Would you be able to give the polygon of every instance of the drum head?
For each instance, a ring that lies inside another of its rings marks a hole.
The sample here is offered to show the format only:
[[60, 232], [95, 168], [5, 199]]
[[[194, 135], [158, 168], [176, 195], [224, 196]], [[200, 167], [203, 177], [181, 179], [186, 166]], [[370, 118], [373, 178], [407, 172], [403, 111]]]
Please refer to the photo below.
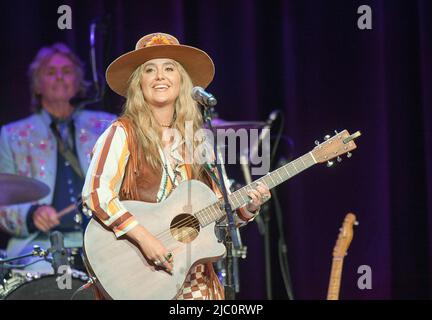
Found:
[[81, 287], [86, 283], [86, 282], [78, 278], [72, 278], [69, 288], [67, 287], [62, 290], [59, 286], [55, 275], [45, 275], [38, 279], [31, 280], [20, 285], [9, 293], [5, 298], [7, 300], [95, 300], [94, 292], [92, 288], [76, 291]]

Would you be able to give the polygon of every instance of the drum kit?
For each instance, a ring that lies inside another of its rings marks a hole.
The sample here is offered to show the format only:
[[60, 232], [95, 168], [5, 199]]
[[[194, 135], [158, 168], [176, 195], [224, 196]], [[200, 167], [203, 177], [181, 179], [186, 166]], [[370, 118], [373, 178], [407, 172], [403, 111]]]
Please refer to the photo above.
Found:
[[[10, 262], [19, 260], [25, 257], [35, 256], [52, 263], [53, 259], [49, 257], [52, 253], [52, 249], [44, 250], [35, 245], [33, 251], [18, 257], [8, 258], [4, 252], [0, 250], [0, 300], [71, 300], [95, 300], [95, 295], [89, 284], [93, 281], [87, 274], [82, 260], [81, 248], [63, 249], [71, 267], [69, 271], [71, 285], [66, 289], [60, 288], [59, 281], [60, 274], [35, 272], [26, 270], [26, 265], [11, 264]], [[48, 195], [50, 189], [47, 185], [35, 179], [17, 175], [0, 173], [0, 207], [37, 201]], [[256, 129], [263, 128], [265, 122], [233, 122], [216, 118], [212, 120], [212, 124], [215, 129], [233, 130], [246, 129]], [[240, 240], [241, 248], [232, 250], [233, 260], [233, 276], [236, 292], [239, 292], [239, 259], [246, 259], [247, 247], [241, 244], [240, 235], [237, 228], [237, 235]], [[226, 286], [227, 269], [223, 259], [214, 264], [216, 272], [222, 284]], [[217, 236], [222, 242], [229, 227], [226, 223], [219, 223], [215, 231]], [[236, 183], [236, 188], [242, 185]]]
[[[53, 272], [37, 272], [25, 269], [28, 265], [17, 264], [13, 262], [29, 257], [35, 257], [40, 258], [40, 261], [47, 261], [53, 264], [53, 258], [49, 257], [53, 251], [51, 248], [47, 250], [42, 249], [38, 246], [34, 246], [33, 250], [26, 254], [15, 257], [8, 258], [5, 251], [0, 251], [0, 300], [95, 300], [93, 290], [82, 290], [90, 280], [88, 276], [84, 271], [80, 248], [63, 248], [63, 253], [67, 258], [67, 263], [70, 268], [66, 270], [64, 275], [56, 274]], [[6, 174], [2, 173], [0, 176], [0, 206], [6, 206], [32, 202], [36, 201], [48, 195], [50, 189], [47, 185], [35, 179], [12, 174]], [[62, 287], [59, 283], [60, 277], [69, 277], [64, 281], [68, 282], [68, 286]]]

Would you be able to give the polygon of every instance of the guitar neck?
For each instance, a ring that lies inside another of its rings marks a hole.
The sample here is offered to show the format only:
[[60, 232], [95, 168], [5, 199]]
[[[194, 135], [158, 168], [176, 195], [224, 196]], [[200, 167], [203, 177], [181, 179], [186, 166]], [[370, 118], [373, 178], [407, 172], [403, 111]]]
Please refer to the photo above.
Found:
[[[249, 202], [250, 198], [247, 193], [255, 187], [256, 182], [260, 181], [267, 185], [269, 189], [273, 188], [293, 177], [317, 163], [311, 152], [306, 154], [279, 168], [273, 171], [249, 184], [234, 192], [228, 196], [229, 201], [233, 210], [237, 209], [245, 204]], [[202, 226], [205, 226], [223, 217], [226, 213], [219, 209], [223, 202], [223, 199], [200, 211], [196, 215]]]
[[339, 298], [340, 287], [341, 279], [343, 264], [343, 258], [335, 257], [332, 262], [332, 267], [327, 297], [327, 300], [338, 300]]
[[230, 202], [233, 208], [236, 209], [247, 203], [251, 199], [248, 195], [249, 191], [254, 188], [256, 182], [260, 181], [267, 185], [269, 189], [273, 188], [284, 182], [310, 167], [316, 163], [311, 153], [308, 153], [285, 165], [271, 172], [257, 180], [251, 183], [232, 193], [229, 197]]

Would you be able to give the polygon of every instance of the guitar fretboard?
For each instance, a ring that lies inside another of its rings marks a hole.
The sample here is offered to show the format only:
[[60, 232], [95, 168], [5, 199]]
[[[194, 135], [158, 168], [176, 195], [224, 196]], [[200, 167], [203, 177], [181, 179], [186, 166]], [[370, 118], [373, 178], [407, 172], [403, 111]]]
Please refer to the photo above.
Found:
[[[260, 181], [267, 185], [270, 190], [283, 182], [291, 178], [317, 163], [310, 152], [271, 172], [250, 184], [245, 186], [229, 195], [229, 200], [233, 211], [234, 210], [249, 202], [250, 198], [248, 194], [249, 191], [255, 188], [256, 182]], [[215, 203], [197, 212], [195, 215], [202, 227], [219, 220], [226, 214], [222, 207], [224, 200], [220, 200]]]

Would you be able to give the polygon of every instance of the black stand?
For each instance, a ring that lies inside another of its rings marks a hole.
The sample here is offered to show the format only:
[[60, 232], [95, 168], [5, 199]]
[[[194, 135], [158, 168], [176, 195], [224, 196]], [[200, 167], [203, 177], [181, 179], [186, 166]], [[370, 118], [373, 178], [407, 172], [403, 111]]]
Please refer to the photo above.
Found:
[[225, 210], [228, 221], [228, 232], [226, 232], [226, 239], [225, 244], [227, 252], [226, 259], [226, 279], [225, 296], [226, 300], [235, 300], [235, 290], [233, 282], [233, 259], [232, 248], [236, 249], [240, 249], [240, 245], [235, 228], [233, 212], [229, 201], [222, 170], [221, 163], [219, 160], [219, 154], [217, 146], [217, 133], [211, 123], [211, 115], [210, 106], [204, 105], [204, 116], [205, 122], [212, 132], [215, 138], [214, 143], [214, 148], [215, 162], [218, 173], [219, 181], [224, 202], [222, 210]]
[[276, 190], [272, 190], [273, 201], [275, 209], [276, 216], [279, 234], [278, 248], [280, 267], [285, 287], [289, 300], [294, 300], [294, 296], [293, 294], [291, 277], [289, 267], [287, 253], [287, 246], [285, 242], [285, 237], [283, 227], [283, 213], [281, 208], [279, 199], [278, 194]]
[[[270, 236], [270, 216], [269, 203], [264, 203], [261, 207], [260, 213], [256, 216], [254, 220], [257, 224], [258, 230], [260, 235], [263, 236], [264, 244], [264, 253], [266, 288], [266, 295], [268, 300], [272, 300], [273, 296], [272, 295], [273, 290], [272, 285], [271, 255]], [[242, 155], [241, 158], [242, 164], [242, 168], [244, 179], [246, 184], [252, 184], [252, 179], [249, 164], [249, 155]]]
[[263, 235], [264, 239], [264, 245], [265, 265], [266, 287], [266, 294], [269, 301], [273, 299], [272, 291], [273, 292], [272, 284], [271, 255], [270, 232], [270, 215], [269, 204], [265, 203], [261, 208], [261, 214], [263, 218], [264, 231], [262, 235]]
[[[283, 217], [284, 216], [279, 199], [277, 190], [273, 188], [272, 193], [272, 197], [273, 201], [277, 227], [278, 227], [279, 238], [278, 243], [278, 254], [281, 272], [287, 294], [289, 300], [294, 300], [291, 277], [289, 268], [287, 252], [287, 246], [285, 242], [284, 226]], [[270, 160], [270, 170], [274, 170], [274, 164], [276, 157], [276, 151], [283, 133], [284, 124], [285, 120], [282, 112], [281, 114], [281, 121], [278, 132], [271, 155]], [[282, 165], [277, 165], [278, 168]]]

